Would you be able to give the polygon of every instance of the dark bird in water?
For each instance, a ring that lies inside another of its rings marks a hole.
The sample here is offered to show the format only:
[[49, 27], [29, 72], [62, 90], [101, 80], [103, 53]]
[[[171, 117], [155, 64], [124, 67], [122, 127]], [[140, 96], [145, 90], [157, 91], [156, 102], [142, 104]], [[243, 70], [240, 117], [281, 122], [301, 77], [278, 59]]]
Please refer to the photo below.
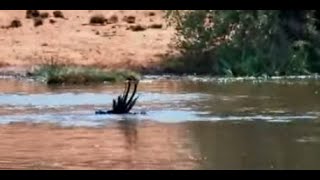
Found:
[[[124, 114], [129, 113], [132, 108], [135, 104], [139, 96], [135, 96], [137, 89], [137, 85], [138, 87], [139, 80], [132, 76], [131, 76], [126, 79], [126, 81], [125, 88], [123, 94], [119, 96], [118, 97], [117, 99], [113, 99], [113, 101], [112, 110], [106, 111], [97, 111], [96, 114]], [[132, 86], [133, 84], [133, 91], [130, 97], [129, 99], [129, 93]]]

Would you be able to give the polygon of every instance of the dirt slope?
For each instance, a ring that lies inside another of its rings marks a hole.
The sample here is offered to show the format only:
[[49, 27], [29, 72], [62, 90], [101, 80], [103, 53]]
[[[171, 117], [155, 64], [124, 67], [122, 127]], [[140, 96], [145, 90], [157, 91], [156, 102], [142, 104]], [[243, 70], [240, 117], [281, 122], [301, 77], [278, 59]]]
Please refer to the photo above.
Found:
[[[157, 10], [62, 10], [66, 19], [58, 18], [53, 18], [53, 10], [40, 10], [40, 12], [49, 12], [49, 18], [45, 19], [43, 25], [35, 27], [33, 19], [26, 19], [26, 10], [2, 10], [0, 13], [0, 26], [8, 26], [12, 20], [17, 19], [21, 20], [22, 26], [17, 28], [0, 28], [0, 47], [1, 51], [0, 58], [0, 66], [4, 67], [13, 66], [15, 70], [19, 67], [26, 67], [47, 62], [51, 58], [60, 63], [95, 66], [105, 68], [142, 68], [147, 69], [157, 64], [162, 57], [174, 52], [170, 43], [174, 33], [174, 29], [166, 26], [163, 16], [163, 11]], [[108, 18], [115, 14], [118, 18], [119, 22], [100, 26], [88, 25], [90, 16], [101, 14]], [[153, 24], [162, 24], [162, 28], [158, 29], [151, 28], [141, 31], [133, 31], [127, 28], [133, 25], [149, 26]], [[122, 20], [126, 16], [133, 16], [136, 18], [135, 23], [131, 24]], [[56, 20], [56, 23], [50, 23], [50, 19]]]

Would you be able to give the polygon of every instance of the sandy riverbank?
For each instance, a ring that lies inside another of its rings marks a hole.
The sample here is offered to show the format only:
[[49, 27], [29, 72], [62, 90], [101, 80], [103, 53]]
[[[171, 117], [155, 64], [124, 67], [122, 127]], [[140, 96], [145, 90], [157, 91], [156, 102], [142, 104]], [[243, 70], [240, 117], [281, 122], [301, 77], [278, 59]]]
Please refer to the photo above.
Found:
[[[9, 25], [12, 20], [17, 19], [21, 21], [22, 26], [17, 28], [0, 28], [0, 46], [1, 50], [0, 59], [0, 64], [3, 68], [2, 71], [10, 70], [19, 72], [23, 69], [32, 67], [34, 65], [44, 63], [52, 57], [58, 63], [92, 66], [103, 68], [119, 68], [140, 69], [157, 68], [162, 58], [176, 52], [172, 49], [171, 40], [174, 34], [174, 29], [165, 25], [164, 12], [159, 10], [61, 10], [67, 19], [53, 18], [53, 10], [40, 10], [40, 12], [49, 12], [49, 18], [45, 19], [43, 25], [35, 27], [33, 20], [26, 18], [26, 10], [2, 10], [0, 13], [0, 25], [3, 26]], [[118, 22], [99, 26], [87, 25], [91, 16], [101, 14], [108, 18], [114, 15], [118, 17]], [[157, 29], [151, 28], [141, 31], [133, 31], [127, 28], [133, 25], [141, 25], [147, 27], [154, 24], [161, 24], [163, 28]], [[130, 24], [122, 20], [126, 16], [135, 16], [135, 23]], [[50, 23], [50, 19], [54, 19], [55, 23]]]

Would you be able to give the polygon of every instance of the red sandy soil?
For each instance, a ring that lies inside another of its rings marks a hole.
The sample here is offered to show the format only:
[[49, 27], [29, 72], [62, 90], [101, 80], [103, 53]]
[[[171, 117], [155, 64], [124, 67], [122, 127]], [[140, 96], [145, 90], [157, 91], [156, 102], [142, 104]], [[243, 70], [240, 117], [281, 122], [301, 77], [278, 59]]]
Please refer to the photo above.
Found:
[[197, 169], [201, 161], [197, 152], [192, 147], [190, 140], [190, 135], [187, 129], [181, 125], [175, 124], [158, 124], [149, 122], [142, 125], [132, 125], [118, 122], [120, 123], [104, 128], [93, 129], [89, 128], [61, 128], [48, 125], [32, 125], [24, 124], [0, 125], [0, 137], [1, 141], [0, 148], [0, 169], [132, 169]]
[[[6, 26], [10, 24], [12, 20], [17, 19], [22, 22], [22, 26], [17, 28], [0, 28], [0, 47], [1, 51], [0, 58], [0, 66], [5, 67], [15, 67], [11, 70], [18, 70], [18, 67], [31, 67], [38, 64], [46, 63], [52, 58], [58, 63], [72, 64], [98, 67], [103, 68], [126, 68], [133, 69], [137, 68], [141, 69], [156, 68], [161, 59], [175, 52], [171, 44], [171, 41], [175, 31], [172, 27], [168, 27], [163, 16], [165, 12], [158, 10], [62, 10], [66, 19], [56, 18], [53, 17], [53, 10], [38, 10], [41, 12], [49, 12], [49, 18], [45, 19], [43, 25], [34, 27], [33, 20], [26, 18], [26, 10], [0, 10], [0, 26]], [[120, 20], [116, 23], [100, 26], [94, 25], [88, 25], [91, 16], [100, 14], [108, 18], [115, 14]], [[126, 29], [131, 25], [137, 25], [148, 26], [154, 24], [162, 24], [163, 28], [159, 29], [148, 28], [143, 31], [134, 31]], [[123, 21], [123, 16], [135, 16], [136, 22], [132, 24]], [[57, 22], [52, 25], [48, 20], [53, 19]], [[149, 12], [154, 12], [154, 16], [150, 16]]]

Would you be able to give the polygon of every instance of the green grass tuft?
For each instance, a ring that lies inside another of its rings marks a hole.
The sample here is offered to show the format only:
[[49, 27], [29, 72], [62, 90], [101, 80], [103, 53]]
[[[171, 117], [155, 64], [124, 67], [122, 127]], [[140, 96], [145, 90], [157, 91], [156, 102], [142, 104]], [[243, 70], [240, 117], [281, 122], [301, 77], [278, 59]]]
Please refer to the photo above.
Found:
[[44, 65], [39, 68], [35, 70], [30, 74], [37, 79], [45, 82], [48, 84], [90, 84], [94, 83], [115, 82], [123, 81], [129, 76], [133, 76], [139, 79], [140, 78], [138, 73], [127, 70], [119, 70], [105, 71], [100, 69], [89, 67], [68, 66], [58, 65]]

